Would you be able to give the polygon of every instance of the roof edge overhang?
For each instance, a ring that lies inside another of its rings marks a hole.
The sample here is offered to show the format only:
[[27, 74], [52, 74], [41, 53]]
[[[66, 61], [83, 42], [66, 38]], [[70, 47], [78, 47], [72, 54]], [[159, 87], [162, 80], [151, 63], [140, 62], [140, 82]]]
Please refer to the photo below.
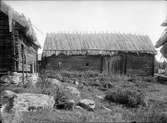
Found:
[[96, 55], [109, 56], [113, 55], [113, 54], [121, 52], [126, 53], [134, 53], [138, 54], [142, 53], [143, 54], [147, 54], [156, 55], [157, 53], [156, 49], [155, 51], [143, 51], [145, 50], [141, 51], [137, 51], [133, 50], [134, 51], [130, 50], [132, 51], [126, 50], [107, 50], [91, 49], [85, 49], [83, 50], [43, 50], [42, 55], [42, 57], [48, 57], [53, 55], [57, 56], [61, 54], [68, 55], [66, 56], [77, 55]]

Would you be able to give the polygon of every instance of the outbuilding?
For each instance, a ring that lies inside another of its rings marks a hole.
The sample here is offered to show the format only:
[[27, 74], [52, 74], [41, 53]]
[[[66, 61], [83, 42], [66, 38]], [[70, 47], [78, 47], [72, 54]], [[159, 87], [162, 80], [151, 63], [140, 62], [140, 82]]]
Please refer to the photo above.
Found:
[[58, 70], [81, 71], [86, 71], [88, 70], [101, 72], [105, 72], [109, 74], [118, 74], [139, 75], [148, 76], [154, 74], [154, 58], [156, 51], [149, 37], [146, 35], [125, 34], [119, 33], [63, 33], [48, 33], [45, 40], [44, 47], [42, 55], [42, 61], [43, 67], [47, 70]]

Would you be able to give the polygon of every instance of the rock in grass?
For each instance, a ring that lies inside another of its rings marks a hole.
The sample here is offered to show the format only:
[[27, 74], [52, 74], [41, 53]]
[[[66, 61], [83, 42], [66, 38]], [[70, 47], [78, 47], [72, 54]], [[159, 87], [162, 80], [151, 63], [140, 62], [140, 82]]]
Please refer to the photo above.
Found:
[[53, 78], [48, 78], [48, 82], [49, 82], [53, 85], [55, 85], [59, 87], [61, 87], [62, 84], [61, 81], [58, 80]]
[[22, 82], [22, 79], [20, 75], [13, 74], [15, 75], [5, 75], [0, 78], [2, 82], [10, 84], [16, 84], [17, 85]]
[[95, 107], [95, 102], [93, 100], [87, 99], [83, 99], [79, 101], [78, 105], [83, 108], [89, 111], [94, 111]]
[[80, 97], [80, 92], [77, 88], [70, 86], [68, 86], [65, 88], [69, 90], [69, 94], [70, 93], [75, 96], [78, 97]]
[[34, 85], [38, 82], [39, 78], [37, 74], [26, 74], [28, 73], [24, 74], [24, 83], [23, 82], [23, 74], [21, 73], [14, 72], [9, 75], [5, 75], [0, 78], [0, 79], [3, 83], [12, 84], [19, 85], [20, 84], [28, 84], [26, 83], [30, 82]]
[[35, 94], [27, 93], [23, 93], [21, 94], [17, 94], [17, 98], [15, 98], [14, 105], [14, 109], [18, 111], [31, 111], [43, 109], [53, 109], [54, 103], [55, 105], [54, 97], [42, 94]]
[[5, 90], [1, 96], [9, 98], [11, 98], [18, 95], [17, 94], [17, 93], [14, 92], [9, 90]]
[[104, 100], [105, 96], [106, 95], [97, 95], [95, 96], [99, 99]]
[[74, 79], [73, 84], [74, 84], [78, 86], [79, 84], [79, 82], [75, 80]]
[[54, 97], [42, 94], [36, 94], [28, 93], [24, 93], [20, 94], [12, 92], [13, 91], [8, 91], [5, 91], [4, 97], [8, 97], [8, 101], [5, 103], [7, 103], [5, 108], [8, 109], [12, 110], [13, 111], [31, 111], [45, 109], [53, 109], [55, 102]]

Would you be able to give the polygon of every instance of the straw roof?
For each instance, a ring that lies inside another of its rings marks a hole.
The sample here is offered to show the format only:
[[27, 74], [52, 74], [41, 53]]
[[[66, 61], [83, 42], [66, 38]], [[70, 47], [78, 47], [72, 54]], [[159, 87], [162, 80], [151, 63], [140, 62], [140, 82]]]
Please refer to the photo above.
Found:
[[166, 28], [161, 35], [159, 39], [156, 43], [155, 47], [158, 48], [160, 47], [166, 43], [167, 43], [167, 28]]
[[157, 42], [155, 46], [157, 48], [158, 48], [162, 46], [161, 50], [160, 51], [165, 58], [167, 58], [167, 28], [166, 28], [161, 35], [161, 36]]
[[62, 53], [66, 55], [83, 55], [87, 54], [92, 55], [112, 55], [114, 51], [133, 52], [141, 52], [146, 53], [155, 54], [156, 52], [152, 43], [149, 37], [145, 35], [134, 35], [130, 34], [112, 33], [93, 33], [95, 34], [87, 33], [48, 33], [46, 36], [44, 46], [43, 53], [42, 57], [54, 55], [52, 54], [58, 55]]
[[9, 19], [16, 21], [18, 23], [23, 27], [24, 27], [25, 33], [25, 34], [33, 43], [39, 47], [40, 47], [39, 42], [37, 40], [35, 32], [32, 26], [32, 24], [30, 20], [27, 20], [25, 16], [23, 15], [25, 14], [20, 14], [17, 12], [15, 10], [5, 3], [1, 1], [0, 4], [0, 10], [7, 15], [8, 15]]

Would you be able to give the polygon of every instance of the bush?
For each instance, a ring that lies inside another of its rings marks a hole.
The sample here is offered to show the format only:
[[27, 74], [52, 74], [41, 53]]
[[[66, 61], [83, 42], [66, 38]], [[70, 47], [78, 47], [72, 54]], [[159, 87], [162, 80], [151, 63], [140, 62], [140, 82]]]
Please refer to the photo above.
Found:
[[139, 105], [145, 105], [144, 94], [138, 91], [134, 90], [129, 90], [128, 88], [126, 89], [120, 88], [115, 90], [109, 91], [108, 91], [105, 97], [106, 100], [114, 102], [120, 104], [122, 104], [128, 107], [137, 107]]

